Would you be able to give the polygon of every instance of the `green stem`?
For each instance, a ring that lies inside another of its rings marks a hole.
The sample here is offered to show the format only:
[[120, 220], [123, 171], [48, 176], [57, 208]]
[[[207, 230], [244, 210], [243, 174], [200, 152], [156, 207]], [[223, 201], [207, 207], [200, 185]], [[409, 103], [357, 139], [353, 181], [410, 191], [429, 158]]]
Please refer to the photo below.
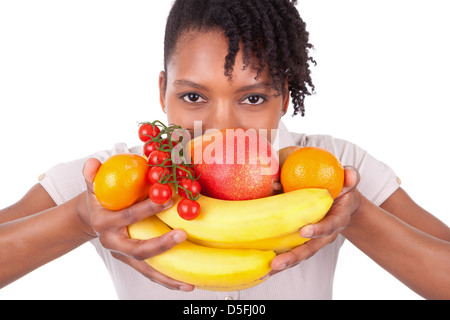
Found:
[[[194, 196], [191, 191], [180, 185], [177, 180], [176, 174], [177, 168], [188, 173], [187, 178], [193, 180], [193, 181], [198, 179], [187, 168], [194, 168], [195, 165], [190, 163], [186, 160], [185, 155], [176, 155], [180, 158], [182, 166], [177, 164], [171, 159], [173, 147], [172, 133], [176, 130], [180, 130], [182, 132], [189, 132], [189, 136], [191, 136], [190, 130], [183, 129], [179, 126], [174, 124], [167, 126], [159, 120], [156, 120], [152, 122], [141, 122], [140, 125], [149, 124], [154, 128], [159, 126], [160, 131], [156, 137], [153, 137], [149, 135], [150, 139], [146, 144], [153, 142], [157, 142], [157, 150], [170, 153], [170, 157], [164, 160], [161, 164], [157, 164], [157, 166], [171, 169], [171, 178], [164, 175], [158, 179], [158, 182], [165, 184], [172, 183], [174, 184], [176, 192], [178, 193], [178, 189], [182, 188], [185, 192], [190, 200], [198, 200], [200, 193]], [[168, 144], [162, 144], [163, 140], [167, 140]], [[184, 141], [174, 141], [178, 144]], [[169, 160], [173, 163], [168, 164]]]

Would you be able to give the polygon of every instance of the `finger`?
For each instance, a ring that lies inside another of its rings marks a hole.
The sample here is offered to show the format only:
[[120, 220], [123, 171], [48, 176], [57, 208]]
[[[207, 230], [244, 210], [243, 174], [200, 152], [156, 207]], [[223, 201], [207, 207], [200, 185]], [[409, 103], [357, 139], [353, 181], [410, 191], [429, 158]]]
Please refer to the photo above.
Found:
[[104, 209], [96, 211], [92, 217], [91, 222], [95, 230], [100, 231], [107, 231], [112, 229], [116, 230], [125, 227], [142, 220], [157, 213], [167, 210], [174, 204], [174, 200], [172, 199], [163, 204], [154, 203], [151, 199], [146, 199], [122, 210], [116, 211], [112, 211]]
[[180, 229], [172, 230], [160, 236], [146, 240], [130, 239], [127, 231], [124, 227], [119, 233], [110, 232], [100, 235], [99, 240], [103, 246], [111, 251], [117, 252], [139, 261], [141, 261], [161, 254], [169, 250], [178, 244], [186, 240], [187, 236], [186, 232]]
[[89, 158], [85, 163], [82, 171], [84, 176], [87, 188], [88, 191], [93, 194], [94, 193], [93, 189], [93, 185], [95, 177], [101, 165], [101, 162], [97, 159], [93, 158]]
[[281, 191], [283, 188], [281, 183], [277, 181], [274, 181], [272, 185], [273, 189], [277, 191]]
[[160, 212], [167, 210], [173, 206], [174, 202], [173, 198], [169, 199], [166, 203], [162, 204], [158, 204], [154, 202], [148, 198], [129, 207], [116, 212], [115, 211], [114, 217], [115, 219], [114, 224], [117, 226], [128, 226], [132, 224], [154, 215]]
[[343, 195], [353, 191], [354, 190], [355, 190], [360, 181], [360, 176], [359, 172], [355, 167], [351, 166], [344, 166], [344, 185], [342, 190], [338, 197], [338, 198]]
[[335, 240], [338, 234], [336, 234], [326, 237], [319, 238], [311, 240], [285, 253], [281, 254], [277, 256], [272, 260], [271, 267], [273, 270], [270, 275], [272, 275], [286, 269], [294, 266], [303, 261], [308, 259], [318, 252], [321, 248]]
[[307, 238], [316, 238], [321, 237], [328, 236], [334, 233], [342, 231], [349, 223], [352, 214], [353, 194], [349, 192], [336, 198], [333, 204], [330, 209], [326, 215], [323, 219], [316, 223], [304, 226], [300, 230], [300, 236]]
[[351, 215], [349, 208], [351, 204], [351, 197], [350, 194], [347, 198], [342, 198], [334, 203], [327, 214], [324, 219], [316, 223], [304, 226], [300, 230], [300, 235], [305, 238], [312, 238], [325, 237], [341, 231], [349, 224]]
[[112, 256], [117, 259], [127, 264], [139, 272], [150, 280], [172, 290], [180, 290], [186, 292], [194, 290], [195, 286], [176, 280], [165, 275], [159, 272], [150, 266], [147, 262], [143, 261], [138, 261], [129, 257], [116, 252], [111, 252]]
[[283, 189], [282, 184], [278, 181], [273, 181], [272, 186], [273, 193], [274, 195], [277, 194], [282, 193]]
[[356, 168], [349, 166], [345, 166], [345, 174], [344, 187], [341, 193], [334, 201], [333, 206], [332, 206], [324, 219], [317, 223], [305, 226], [300, 231], [301, 236], [307, 238], [314, 238], [328, 236], [336, 232], [343, 230], [349, 223], [351, 214], [350, 210], [352, 203], [352, 193], [356, 188], [360, 180], [360, 176]]

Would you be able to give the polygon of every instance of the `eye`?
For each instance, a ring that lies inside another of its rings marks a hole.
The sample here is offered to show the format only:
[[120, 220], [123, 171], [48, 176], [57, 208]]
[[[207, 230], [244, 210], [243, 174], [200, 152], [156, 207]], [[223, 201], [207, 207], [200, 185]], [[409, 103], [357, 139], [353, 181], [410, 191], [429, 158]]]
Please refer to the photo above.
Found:
[[251, 95], [242, 100], [242, 103], [247, 104], [254, 105], [258, 105], [263, 103], [264, 101], [265, 103], [265, 98], [259, 95]]
[[198, 103], [205, 102], [205, 98], [204, 100], [199, 94], [195, 93], [187, 93], [180, 97], [185, 101], [191, 103]]

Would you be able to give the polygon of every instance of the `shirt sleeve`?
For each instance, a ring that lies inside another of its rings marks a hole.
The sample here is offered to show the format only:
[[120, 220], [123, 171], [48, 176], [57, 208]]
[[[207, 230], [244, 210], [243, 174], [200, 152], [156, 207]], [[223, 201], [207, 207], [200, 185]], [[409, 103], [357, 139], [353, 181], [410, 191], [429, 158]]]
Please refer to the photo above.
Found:
[[330, 151], [339, 159], [343, 166], [353, 166], [359, 171], [361, 179], [357, 188], [363, 195], [375, 204], [379, 206], [400, 187], [400, 180], [392, 169], [387, 165], [381, 161], [376, 159], [365, 150], [352, 143], [345, 140], [339, 139], [324, 135], [314, 135], [312, 136], [304, 136], [304, 142], [305, 146], [316, 146], [321, 147]]
[[58, 164], [48, 170], [39, 177], [39, 182], [53, 199], [58, 206], [72, 199], [87, 189], [82, 171], [85, 163], [90, 158], [95, 158], [102, 162], [103, 162], [111, 156], [120, 153], [139, 153], [140, 148], [135, 147], [135, 148], [128, 149], [125, 143], [120, 143], [115, 145], [111, 150], [106, 150], [95, 153], [87, 157], [72, 161]]

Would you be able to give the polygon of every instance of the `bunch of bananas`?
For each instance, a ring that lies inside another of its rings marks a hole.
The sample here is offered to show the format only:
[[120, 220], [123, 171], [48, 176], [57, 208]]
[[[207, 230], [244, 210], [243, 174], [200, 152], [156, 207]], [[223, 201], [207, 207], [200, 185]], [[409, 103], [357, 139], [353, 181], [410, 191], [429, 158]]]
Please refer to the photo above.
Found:
[[201, 289], [216, 291], [234, 291], [252, 287], [262, 282], [262, 278], [270, 272], [271, 261], [276, 255], [300, 245], [310, 239], [300, 237], [298, 230], [305, 225], [316, 222], [323, 218], [334, 201], [326, 189], [310, 189], [306, 188], [254, 200], [232, 201], [215, 199], [203, 195], [198, 200], [203, 211], [195, 220], [183, 220], [177, 213], [177, 204], [180, 198], [175, 198], [175, 204], [168, 210], [129, 226], [128, 231], [131, 238], [144, 240], [159, 236], [173, 229], [185, 229], [189, 239], [162, 254], [145, 260], [149, 265], [160, 272], [177, 280], [192, 284]]

